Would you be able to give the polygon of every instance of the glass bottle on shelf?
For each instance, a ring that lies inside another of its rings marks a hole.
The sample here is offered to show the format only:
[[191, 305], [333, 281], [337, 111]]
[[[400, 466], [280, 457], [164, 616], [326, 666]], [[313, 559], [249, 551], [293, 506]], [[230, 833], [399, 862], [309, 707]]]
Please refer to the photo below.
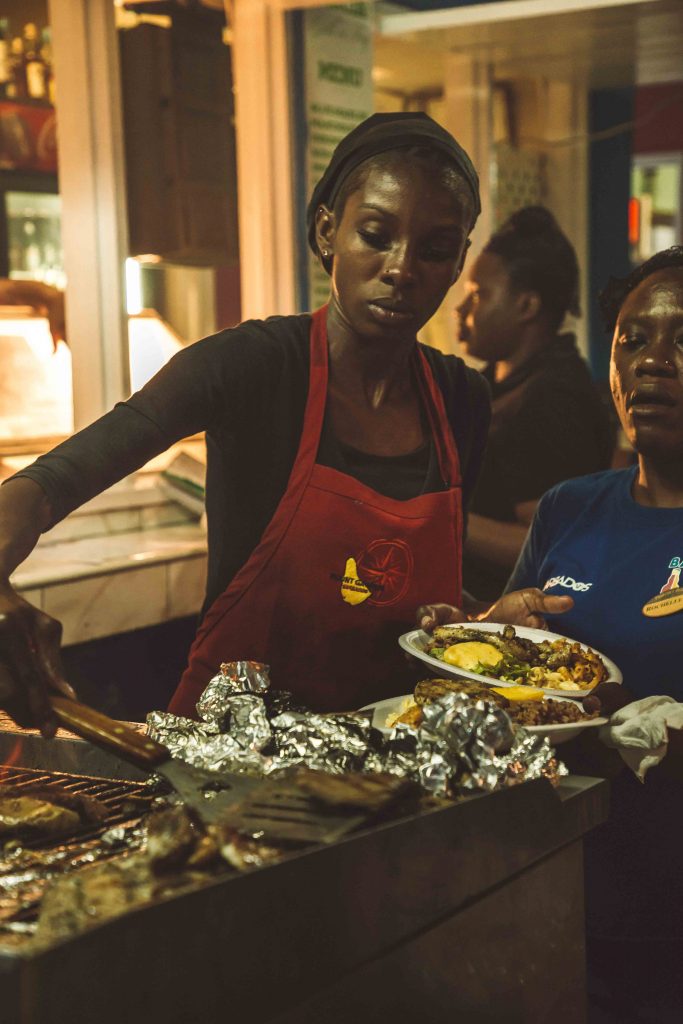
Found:
[[27, 86], [24, 47], [23, 41], [21, 37], [16, 37], [12, 39], [10, 47], [10, 80], [8, 88], [8, 94], [12, 99], [21, 100], [27, 98], [28, 93]]
[[10, 59], [8, 38], [9, 30], [9, 23], [7, 18], [0, 18], [0, 100], [6, 98], [8, 93], [8, 87], [10, 83]]
[[32, 279], [45, 282], [61, 289], [65, 287], [60, 227], [61, 217], [61, 202], [58, 194], [30, 193], [16, 190], [6, 193], [7, 225], [7, 234], [9, 261], [9, 277], [18, 280]]
[[28, 23], [24, 26], [23, 41], [27, 92], [29, 97], [35, 99], [44, 99], [46, 95], [45, 90], [45, 80], [43, 59], [39, 52], [38, 31], [37, 26], [33, 23]]
[[43, 63], [44, 86], [45, 98], [49, 101], [51, 105], [55, 106], [55, 83], [52, 62], [51, 28], [47, 26], [42, 29], [40, 53]]

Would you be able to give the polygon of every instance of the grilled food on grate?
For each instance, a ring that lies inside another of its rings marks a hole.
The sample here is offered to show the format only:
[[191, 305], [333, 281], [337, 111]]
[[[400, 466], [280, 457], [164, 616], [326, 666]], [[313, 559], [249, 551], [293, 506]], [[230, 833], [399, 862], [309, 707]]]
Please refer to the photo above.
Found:
[[50, 836], [63, 835], [74, 831], [81, 825], [78, 814], [68, 809], [28, 796], [0, 797], [0, 836], [6, 838], [22, 834], [28, 834]]
[[86, 824], [95, 824], [107, 818], [107, 808], [93, 797], [65, 792], [55, 787], [0, 785], [0, 835], [5, 839], [14, 835], [47, 836], [67, 835]]
[[[230, 867], [243, 871], [273, 863], [285, 856], [287, 845], [279, 846], [265, 838], [241, 834], [238, 827], [251, 825], [249, 803], [226, 816], [226, 820], [209, 824], [199, 821], [193, 812], [180, 804], [150, 813], [143, 821], [144, 840], [140, 848], [120, 857], [58, 877], [47, 888], [40, 908], [36, 940], [38, 947], [73, 936], [110, 918], [204, 882]], [[417, 783], [388, 774], [367, 775], [356, 773], [336, 775], [300, 768], [280, 780], [265, 781], [258, 798], [264, 800], [271, 818], [275, 813], [276, 798], [284, 793], [284, 817], [291, 817], [294, 793], [302, 799], [302, 822], [291, 821], [292, 836], [307, 835], [309, 844], [317, 840], [311, 832], [311, 804], [320, 823], [352, 820], [359, 824], [383, 814], [408, 812], [422, 792]], [[257, 821], [262, 813], [258, 804], [253, 809]], [[327, 839], [326, 828], [321, 823], [321, 838]], [[285, 832], [284, 823], [276, 829], [279, 836]]]
[[50, 834], [25, 830], [12, 836], [0, 835], [0, 953], [9, 948], [20, 948], [32, 942], [39, 909], [45, 890], [61, 877], [121, 855], [127, 857], [133, 854], [143, 842], [143, 832], [138, 820], [159, 798], [138, 782], [117, 780], [45, 771], [12, 765], [0, 765], [0, 778], [6, 780], [0, 789], [10, 796], [27, 794], [42, 801], [55, 810], [66, 804], [82, 824], [67, 833]]
[[106, 861], [57, 878], [46, 889], [40, 908], [34, 948], [40, 948], [76, 935], [105, 921], [202, 881], [206, 877], [186, 870], [160, 875], [155, 871], [153, 862], [141, 853], [134, 853], [129, 856]]

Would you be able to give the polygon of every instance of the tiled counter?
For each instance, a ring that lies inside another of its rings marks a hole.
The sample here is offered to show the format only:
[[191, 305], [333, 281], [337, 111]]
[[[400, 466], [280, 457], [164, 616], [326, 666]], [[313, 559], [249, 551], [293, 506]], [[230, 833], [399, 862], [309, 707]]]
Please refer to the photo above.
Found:
[[35, 550], [13, 575], [12, 582], [26, 599], [63, 623], [63, 644], [67, 646], [145, 627], [198, 613], [204, 597], [206, 569], [206, 537], [204, 528], [190, 513], [167, 497], [154, 476], [148, 475], [124, 481], [81, 508], [45, 535]]

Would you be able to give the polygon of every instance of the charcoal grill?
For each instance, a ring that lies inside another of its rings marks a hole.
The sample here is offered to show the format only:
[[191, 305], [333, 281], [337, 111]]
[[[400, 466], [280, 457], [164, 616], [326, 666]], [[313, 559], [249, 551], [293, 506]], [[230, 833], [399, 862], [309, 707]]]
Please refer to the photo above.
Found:
[[[221, 875], [200, 886], [98, 925], [88, 932], [38, 952], [0, 951], [0, 1018], [3, 1024], [137, 1024], [211, 1024], [242, 1019], [259, 1024], [330, 1024], [403, 1021], [533, 1024], [580, 1024], [584, 1019], [584, 976], [582, 835], [607, 816], [607, 785], [603, 780], [569, 777], [556, 791], [543, 779], [371, 828], [329, 846], [300, 852], [275, 865], [246, 874]], [[0, 759], [13, 753], [12, 771], [20, 771], [24, 757], [38, 773], [41, 759], [50, 767], [43, 774], [66, 785], [102, 785], [111, 798], [113, 816], [139, 781], [103, 779], [112, 762], [91, 747], [66, 735], [48, 744], [36, 736], [18, 746], [16, 730], [0, 731]], [[69, 777], [79, 762], [88, 764], [87, 782]]]

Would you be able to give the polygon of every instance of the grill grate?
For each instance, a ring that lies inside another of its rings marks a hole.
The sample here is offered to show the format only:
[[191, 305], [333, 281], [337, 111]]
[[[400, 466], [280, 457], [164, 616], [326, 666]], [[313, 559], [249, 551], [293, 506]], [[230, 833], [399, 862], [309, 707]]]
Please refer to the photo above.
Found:
[[[146, 785], [136, 782], [128, 782], [54, 772], [48, 772], [5, 765], [0, 765], [0, 785], [11, 785], [17, 787], [41, 786], [69, 793], [93, 797], [107, 807], [107, 818], [95, 826], [85, 825], [70, 837], [59, 837], [58, 844], [62, 846], [71, 842], [80, 843], [91, 835], [97, 837], [110, 828], [140, 816], [149, 806], [154, 798]], [[56, 843], [54, 838], [28, 840], [21, 844], [28, 848], [50, 848]], [[131, 813], [132, 802], [140, 804], [139, 814]]]
[[[86, 824], [73, 833], [57, 837], [27, 838], [0, 849], [0, 928], [9, 923], [34, 922], [44, 889], [53, 876], [80, 868], [92, 862], [121, 854], [121, 849], [114, 846], [108, 848], [100, 841], [104, 833], [118, 826], [133, 828], [151, 807], [154, 796], [144, 784], [17, 767], [10, 765], [0, 765], [0, 786], [27, 787], [39, 786], [44, 790], [54, 789], [64, 793], [94, 797], [107, 808], [106, 818], [96, 824]], [[21, 845], [21, 852], [12, 852], [12, 846]]]

